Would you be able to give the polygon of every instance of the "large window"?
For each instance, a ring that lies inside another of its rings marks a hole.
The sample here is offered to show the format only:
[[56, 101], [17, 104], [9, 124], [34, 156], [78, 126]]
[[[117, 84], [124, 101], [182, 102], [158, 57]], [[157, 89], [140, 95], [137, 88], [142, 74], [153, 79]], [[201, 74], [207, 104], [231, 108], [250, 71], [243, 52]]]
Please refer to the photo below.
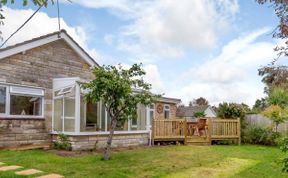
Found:
[[6, 85], [8, 86], [0, 86], [0, 115], [7, 117], [43, 117], [43, 102], [44, 90], [42, 89], [34, 88], [30, 87], [14, 86], [10, 86]]
[[37, 96], [28, 96], [14, 95], [10, 95], [10, 115], [20, 115], [41, 116], [42, 114], [42, 98]]

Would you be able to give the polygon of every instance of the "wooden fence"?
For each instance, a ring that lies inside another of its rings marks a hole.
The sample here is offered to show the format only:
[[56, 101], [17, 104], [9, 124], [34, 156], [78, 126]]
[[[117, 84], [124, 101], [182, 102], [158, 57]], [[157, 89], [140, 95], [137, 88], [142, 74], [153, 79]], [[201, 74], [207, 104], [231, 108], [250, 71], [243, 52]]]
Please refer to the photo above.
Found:
[[[191, 134], [191, 127], [188, 126], [188, 122], [186, 120], [182, 119], [167, 119], [163, 120], [162, 118], [161, 120], [155, 119], [157, 120], [153, 120], [152, 129], [152, 137], [153, 141], [182, 141], [186, 142], [186, 138], [192, 139], [196, 137], [189, 134]], [[240, 119], [223, 119], [211, 118], [207, 118], [207, 135], [205, 135], [205, 138], [210, 142], [213, 140], [232, 140], [237, 139], [239, 144], [240, 144]]]

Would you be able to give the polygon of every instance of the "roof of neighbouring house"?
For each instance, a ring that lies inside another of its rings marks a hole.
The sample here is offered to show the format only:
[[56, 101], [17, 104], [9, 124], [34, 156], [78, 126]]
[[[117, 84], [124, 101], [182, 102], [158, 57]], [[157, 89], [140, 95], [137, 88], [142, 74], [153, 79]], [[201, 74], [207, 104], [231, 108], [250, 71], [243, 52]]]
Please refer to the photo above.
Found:
[[206, 109], [210, 108], [215, 114], [215, 111], [208, 105], [204, 105], [206, 106], [192, 106], [184, 107], [186, 106], [178, 107], [177, 110], [177, 114], [176, 112], [177, 117], [193, 117], [194, 115], [194, 113], [201, 112], [205, 112], [206, 110]]
[[9, 56], [23, 52], [27, 50], [53, 42], [59, 40], [63, 40], [81, 57], [90, 65], [93, 66], [99, 66], [97, 62], [76, 42], [65, 30], [55, 32], [51, 33], [29, 40], [13, 45], [3, 48], [0, 49], [0, 60]]

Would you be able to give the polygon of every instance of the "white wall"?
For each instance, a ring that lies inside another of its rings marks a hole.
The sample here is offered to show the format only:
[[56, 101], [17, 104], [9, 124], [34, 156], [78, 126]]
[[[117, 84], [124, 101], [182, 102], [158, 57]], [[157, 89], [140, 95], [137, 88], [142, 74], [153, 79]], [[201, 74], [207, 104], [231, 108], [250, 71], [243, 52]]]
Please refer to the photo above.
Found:
[[209, 107], [205, 110], [204, 114], [205, 112], [205, 117], [216, 117], [216, 114], [212, 111], [210, 107]]

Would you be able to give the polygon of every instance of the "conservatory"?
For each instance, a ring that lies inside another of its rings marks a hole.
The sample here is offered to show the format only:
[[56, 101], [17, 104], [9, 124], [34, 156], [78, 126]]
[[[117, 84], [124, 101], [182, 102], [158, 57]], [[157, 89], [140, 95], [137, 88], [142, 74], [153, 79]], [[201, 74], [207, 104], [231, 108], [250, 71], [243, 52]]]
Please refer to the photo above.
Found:
[[[53, 104], [52, 133], [64, 133], [68, 135], [87, 135], [108, 134], [109, 132], [110, 121], [111, 119], [107, 113], [102, 103], [98, 102], [97, 104], [84, 102], [84, 91], [79, 87], [79, 82], [85, 82], [78, 78], [58, 78], [53, 80]], [[150, 126], [151, 121], [154, 117], [155, 113], [155, 108], [154, 104], [149, 107], [146, 107], [142, 105], [138, 106], [137, 114], [137, 118], [133, 118], [123, 123], [119, 123], [116, 128], [115, 134], [132, 133], [146, 133], [150, 132]]]

